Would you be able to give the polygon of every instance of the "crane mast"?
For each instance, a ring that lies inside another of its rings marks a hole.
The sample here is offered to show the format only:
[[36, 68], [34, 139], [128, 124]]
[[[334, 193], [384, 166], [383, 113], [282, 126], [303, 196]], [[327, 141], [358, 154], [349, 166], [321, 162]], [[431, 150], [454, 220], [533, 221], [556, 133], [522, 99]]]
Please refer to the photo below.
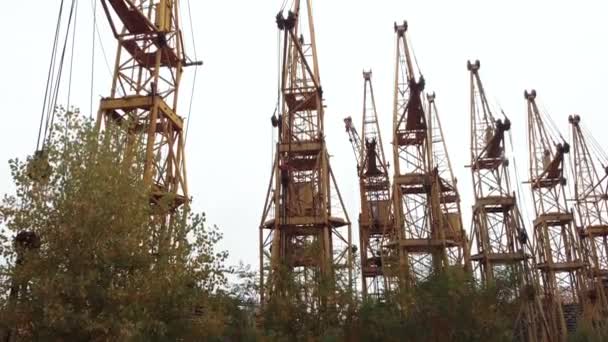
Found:
[[391, 262], [389, 284], [391, 288], [405, 290], [419, 280], [426, 279], [444, 259], [436, 238], [431, 230], [429, 206], [429, 164], [427, 146], [427, 127], [422, 98], [425, 82], [421, 74], [417, 80], [406, 35], [407, 29], [407, 21], [400, 25], [395, 24], [396, 42], [394, 98], [393, 109], [393, 162], [394, 166], [393, 195], [394, 229], [388, 243], [389, 250], [387, 261]]
[[382, 266], [384, 235], [386, 231], [392, 229], [389, 216], [391, 204], [389, 175], [380, 132], [371, 78], [372, 72], [363, 72], [364, 82], [364, 92], [362, 130], [363, 140], [358, 134], [352, 123], [350, 116], [344, 120], [348, 134], [354, 150], [357, 162], [357, 171], [360, 183], [360, 193], [361, 211], [359, 215], [359, 225], [362, 283], [362, 290], [363, 296], [377, 299], [381, 297], [386, 287]]
[[[391, 291], [398, 289], [405, 295], [409, 287], [419, 281], [427, 279], [432, 274], [443, 270], [450, 265], [450, 256], [454, 251], [459, 264], [463, 259], [461, 233], [452, 234], [454, 230], [459, 231], [458, 201], [455, 188], [449, 189], [449, 185], [454, 179], [450, 176], [442, 179], [438, 174], [438, 169], [434, 164], [430, 132], [423, 101], [423, 94], [425, 83], [423, 76], [414, 69], [411, 49], [406, 35], [407, 23], [399, 25], [395, 24], [396, 42], [396, 54], [393, 113], [393, 150], [394, 176], [392, 196], [393, 202], [394, 229], [389, 232], [384, 267], [388, 282], [388, 286]], [[447, 169], [442, 166], [442, 172]], [[454, 196], [450, 197], [449, 192]]]
[[587, 283], [585, 268], [580, 249], [580, 240], [574, 229], [573, 222], [574, 217], [566, 202], [566, 179], [564, 173], [564, 157], [570, 150], [569, 144], [564, 141], [557, 141], [558, 131], [549, 132], [536, 104], [536, 90], [524, 94], [527, 102], [528, 114], [528, 124], [530, 183], [536, 217], [534, 221], [534, 231], [537, 267], [541, 274], [547, 318], [552, 329], [561, 339], [565, 339], [569, 331], [574, 331], [576, 324], [573, 320], [566, 320], [565, 314], [577, 316], [580, 309], [587, 315], [589, 308], [587, 297]]
[[480, 64], [477, 60], [475, 63], [468, 62], [467, 67], [470, 74], [471, 142], [471, 168], [475, 198], [475, 203], [473, 207], [473, 232], [472, 236], [476, 249], [472, 259], [475, 263], [475, 272], [485, 284], [492, 281], [501, 269], [512, 267], [519, 270], [514, 273], [518, 273], [526, 258], [524, 247], [525, 235], [525, 229], [521, 224], [515, 195], [511, 189], [508, 161], [505, 155], [505, 133], [510, 130], [511, 123], [508, 118], [496, 119], [487, 100], [486, 95], [479, 73]]
[[579, 114], [568, 117], [572, 130], [572, 150], [571, 159], [573, 168], [575, 208], [579, 219], [579, 226], [578, 230], [581, 241], [583, 257], [588, 266], [590, 304], [592, 308], [591, 317], [596, 326], [601, 325], [606, 325], [606, 308], [608, 308], [608, 301], [606, 295], [606, 286], [608, 274], [608, 167], [602, 164], [600, 169], [596, 166], [597, 161], [601, 161], [598, 151], [594, 154], [587, 141], [593, 139], [589, 133], [586, 134], [582, 131]]
[[283, 35], [282, 56], [281, 109], [279, 117], [273, 117], [273, 124], [278, 130], [276, 154], [259, 230], [260, 276], [261, 305], [274, 299], [287, 298], [305, 303], [310, 309], [321, 309], [330, 304], [337, 291], [349, 289], [352, 282], [352, 255], [350, 222], [347, 215], [330, 166], [325, 142], [323, 93], [320, 83], [312, 13], [311, 0], [301, 1], [295, 0], [286, 18], [281, 11], [277, 16], [277, 24]]
[[509, 118], [496, 119], [488, 102], [479, 73], [480, 61], [470, 62], [466, 63], [470, 76], [470, 101], [471, 161], [470, 165], [473, 183], [475, 202], [473, 206], [471, 256], [474, 274], [479, 277], [483, 285], [490, 285], [496, 280], [509, 274], [515, 276], [516, 293], [519, 293], [520, 313], [515, 324], [517, 334], [529, 341], [553, 341], [553, 332], [548, 325], [538, 293], [539, 286], [534, 267], [532, 249], [517, 203], [515, 193], [511, 189], [508, 160], [505, 156], [505, 133], [510, 130], [511, 124]]
[[[124, 138], [123, 163], [141, 169], [144, 183], [151, 188], [150, 202], [153, 209], [152, 222], [155, 226], [151, 239], [151, 251], [160, 255], [180, 239], [171, 228], [172, 223], [185, 217], [179, 214], [179, 208], [187, 207], [189, 203], [184, 148], [184, 119], [178, 115], [178, 98], [184, 66], [191, 65], [184, 52], [178, 12], [179, 5], [177, 0], [101, 0], [101, 4], [118, 44], [115, 67], [110, 95], [100, 101], [96, 126], [101, 130], [111, 125], [119, 125], [123, 130]], [[140, 151], [144, 153], [143, 165], [134, 165], [134, 155]]]
[[448, 266], [463, 266], [466, 270], [470, 269], [470, 260], [467, 235], [463, 228], [460, 204], [460, 196], [457, 186], [457, 182], [453, 174], [450, 160], [436, 103], [436, 94], [427, 94], [427, 103], [429, 151], [429, 159], [432, 167], [431, 174], [431, 201], [433, 230], [440, 232], [440, 237], [444, 242], [444, 247]]

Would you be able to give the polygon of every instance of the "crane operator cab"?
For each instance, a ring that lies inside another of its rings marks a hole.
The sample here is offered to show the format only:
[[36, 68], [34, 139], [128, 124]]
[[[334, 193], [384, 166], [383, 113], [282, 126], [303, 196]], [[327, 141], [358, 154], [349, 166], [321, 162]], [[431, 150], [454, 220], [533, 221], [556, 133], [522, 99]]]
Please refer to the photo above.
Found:
[[552, 181], [551, 184], [558, 182], [565, 185], [565, 179], [563, 175], [563, 163], [565, 154], [569, 153], [570, 148], [569, 144], [564, 142], [565, 143], [559, 143], [555, 145], [556, 149], [555, 155], [552, 158], [549, 150], [545, 150], [543, 158], [543, 172], [542, 176], [549, 181]]
[[504, 139], [504, 133], [510, 129], [511, 123], [509, 119], [505, 118], [505, 120], [497, 119], [495, 122], [495, 126], [493, 130], [489, 125], [485, 133], [486, 145], [485, 150], [486, 152], [484, 157], [492, 159], [502, 158], [504, 155], [504, 146], [502, 143]]

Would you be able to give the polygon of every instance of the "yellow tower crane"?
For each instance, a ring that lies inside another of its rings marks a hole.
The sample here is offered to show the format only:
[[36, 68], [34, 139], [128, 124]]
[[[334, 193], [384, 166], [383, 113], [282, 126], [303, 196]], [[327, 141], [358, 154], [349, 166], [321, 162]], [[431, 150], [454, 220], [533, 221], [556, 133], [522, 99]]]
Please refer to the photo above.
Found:
[[608, 313], [608, 301], [606, 293], [608, 281], [608, 160], [604, 151], [596, 144], [594, 139], [588, 131], [584, 132], [579, 114], [568, 117], [572, 128], [572, 149], [571, 160], [573, 168], [575, 205], [579, 220], [578, 232], [582, 240], [582, 250], [585, 261], [588, 265], [588, 276], [590, 280], [589, 289], [590, 301], [593, 309], [592, 318], [595, 326], [605, 326]]
[[97, 128], [101, 130], [110, 125], [119, 125], [124, 129], [125, 141], [123, 156], [125, 165], [132, 165], [134, 152], [143, 148], [145, 155], [143, 170], [144, 183], [151, 188], [150, 204], [153, 208], [152, 222], [155, 228], [150, 241], [152, 252], [162, 257], [162, 252], [176, 242], [171, 227], [174, 222], [183, 218], [178, 209], [188, 205], [189, 201], [186, 173], [184, 130], [184, 119], [178, 115], [178, 99], [184, 67], [201, 63], [189, 61], [184, 51], [182, 33], [180, 27], [179, 0], [100, 0], [118, 46], [110, 95], [101, 100], [97, 117]]
[[[458, 194], [443, 141], [434, 103], [434, 97], [429, 98], [429, 111], [435, 111], [431, 119], [425, 111], [423, 94], [425, 83], [419, 69], [414, 69], [414, 57], [406, 35], [408, 27], [405, 21], [402, 25], [395, 24], [396, 44], [393, 116], [393, 153], [394, 175], [392, 197], [392, 210], [394, 217], [394, 228], [388, 237], [385, 267], [389, 289], [407, 295], [408, 289], [417, 282], [427, 279], [434, 273], [442, 271], [451, 264], [464, 264], [466, 239], [462, 233]], [[434, 130], [430, 119], [438, 124]]]
[[390, 216], [391, 201], [390, 196], [390, 183], [388, 171], [378, 120], [371, 78], [372, 71], [363, 72], [364, 84], [364, 92], [362, 126], [362, 139], [353, 124], [351, 117], [344, 119], [346, 130], [351, 141], [357, 162], [357, 172], [359, 179], [361, 210], [359, 216], [359, 232], [361, 263], [362, 291], [364, 298], [380, 299], [383, 295], [386, 288], [382, 262], [383, 248], [386, 233], [393, 228]]
[[588, 282], [579, 237], [574, 228], [574, 216], [567, 203], [566, 196], [566, 179], [564, 171], [564, 157], [570, 150], [569, 144], [565, 142], [555, 127], [547, 127], [544, 121], [551, 122], [550, 117], [541, 115], [536, 102], [536, 91], [524, 92], [527, 105], [530, 179], [530, 185], [535, 209], [534, 232], [536, 261], [541, 277], [545, 310], [549, 324], [557, 340], [566, 340], [569, 332], [574, 332], [581, 320], [580, 313], [585, 313], [583, 321], [589, 318], [590, 309], [587, 290]]
[[431, 167], [431, 206], [432, 230], [438, 232], [443, 244], [447, 266], [461, 267], [470, 271], [470, 259], [468, 241], [463, 225], [460, 203], [460, 195], [457, 185], [457, 181], [454, 176], [436, 103], [436, 94], [427, 94], [426, 100], [427, 106], [428, 138], [428, 150]]
[[510, 120], [506, 118], [496, 119], [488, 101], [479, 73], [480, 65], [479, 61], [466, 64], [470, 74], [470, 104], [471, 160], [470, 164], [475, 198], [475, 202], [473, 206], [471, 256], [474, 274], [481, 279], [482, 285], [486, 286], [503, 277], [511, 275], [515, 277], [516, 292], [520, 303], [519, 315], [515, 323], [514, 331], [524, 341], [554, 341], [554, 335], [548, 324], [541, 301], [537, 293], [539, 289], [538, 279], [534, 270], [533, 249], [518, 207], [516, 192], [512, 192], [509, 162], [506, 156], [505, 135], [511, 128]]
[[320, 83], [311, 0], [302, 1], [296, 0], [285, 18], [282, 11], [276, 16], [278, 28], [283, 32], [280, 113], [278, 117], [273, 116], [272, 124], [278, 129], [278, 139], [275, 158], [259, 228], [260, 293], [262, 306], [274, 299], [288, 298], [292, 302], [301, 301], [311, 310], [323, 310], [331, 305], [338, 292], [349, 291], [352, 283], [352, 265], [351, 226], [333, 175], [325, 142], [323, 91]]

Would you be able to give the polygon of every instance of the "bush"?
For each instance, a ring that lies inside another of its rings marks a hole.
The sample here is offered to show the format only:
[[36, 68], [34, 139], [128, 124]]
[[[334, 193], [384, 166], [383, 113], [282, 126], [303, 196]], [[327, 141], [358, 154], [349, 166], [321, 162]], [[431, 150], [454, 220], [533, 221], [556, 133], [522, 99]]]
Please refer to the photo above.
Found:
[[[216, 290], [225, 284], [223, 265], [227, 253], [214, 251], [214, 247], [221, 236], [216, 228], [206, 226], [204, 215], [192, 215], [182, 209], [175, 214], [177, 218], [164, 227], [153, 221], [148, 192], [142, 181], [142, 153], [135, 148], [129, 157], [125, 156], [123, 127], [109, 127], [99, 136], [90, 122], [70, 111], [59, 110], [59, 123], [55, 127], [42, 155], [45, 160], [31, 159], [25, 162], [16, 159], [9, 162], [17, 192], [4, 198], [0, 206], [0, 220], [5, 228], [0, 234], [1, 250], [5, 261], [0, 264], [0, 317], [4, 329], [16, 340], [127, 341], [193, 340], [222, 334], [225, 327], [224, 317], [213, 313]], [[159, 253], [157, 237], [161, 228], [171, 233], [168, 245]], [[40, 242], [36, 247], [14, 241], [17, 234], [33, 237]], [[44, 165], [45, 177], [33, 177], [40, 165]]]

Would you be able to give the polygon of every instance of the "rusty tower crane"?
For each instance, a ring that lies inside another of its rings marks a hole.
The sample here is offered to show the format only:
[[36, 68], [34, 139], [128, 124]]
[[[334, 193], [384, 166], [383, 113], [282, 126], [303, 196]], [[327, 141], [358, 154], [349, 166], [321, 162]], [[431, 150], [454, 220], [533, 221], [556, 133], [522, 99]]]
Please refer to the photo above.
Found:
[[454, 266], [464, 266], [465, 270], [470, 270], [470, 260], [467, 235], [463, 228], [460, 201], [460, 196], [457, 186], [457, 182], [454, 176], [436, 104], [436, 94], [427, 94], [427, 104], [428, 140], [429, 159], [432, 168], [431, 173], [431, 194], [432, 220], [433, 230], [440, 232], [440, 237], [444, 242], [445, 256], [447, 260], [447, 265]]
[[537, 294], [539, 287], [534, 267], [532, 248], [517, 204], [516, 195], [511, 189], [511, 180], [508, 160], [505, 156], [505, 133], [510, 130], [511, 123], [508, 118], [496, 119], [488, 102], [479, 74], [480, 64], [478, 60], [473, 63], [469, 61], [467, 65], [470, 75], [471, 170], [475, 197], [473, 208], [471, 242], [473, 271], [481, 280], [482, 284], [488, 284], [507, 273], [515, 275], [517, 290], [521, 304], [519, 318], [516, 323], [517, 332], [529, 341], [552, 341], [553, 334], [548, 325], [540, 299]]
[[459, 231], [458, 204], [458, 197], [454, 187], [449, 184], [454, 181], [450, 174], [440, 181], [438, 170], [448, 170], [444, 167], [437, 168], [434, 164], [429, 126], [423, 102], [424, 79], [419, 70], [414, 69], [412, 54], [406, 34], [407, 30], [407, 22], [400, 25], [395, 24], [396, 42], [396, 56], [393, 113], [393, 150], [394, 176], [392, 196], [393, 201], [394, 227], [386, 245], [388, 250], [385, 258], [390, 290], [398, 288], [405, 290], [417, 281], [425, 279], [434, 272], [442, 270], [449, 265], [449, 251], [462, 248], [461, 234], [449, 230]]
[[541, 116], [536, 101], [536, 90], [525, 92], [528, 111], [528, 126], [530, 183], [536, 217], [534, 221], [534, 233], [537, 266], [541, 275], [547, 318], [552, 329], [562, 339], [566, 339], [568, 332], [575, 329], [575, 319], [566, 319], [565, 314], [577, 317], [580, 309], [587, 316], [590, 308], [587, 298], [587, 278], [580, 248], [580, 239], [574, 229], [573, 222], [574, 217], [566, 202], [566, 179], [564, 173], [564, 158], [571, 148], [555, 128], [551, 130], [545, 126], [545, 118], [550, 123], [550, 118]]
[[[349, 289], [352, 278], [351, 226], [331, 169], [325, 141], [323, 95], [319, 74], [311, 2], [295, 0], [286, 18], [281, 11], [277, 16], [278, 29], [283, 32], [282, 55], [281, 108], [279, 117], [273, 116], [272, 124], [278, 128], [278, 141], [276, 145], [276, 154], [259, 230], [260, 275], [261, 305], [276, 297], [287, 296], [301, 300], [311, 308], [321, 308], [328, 304], [336, 291]], [[286, 293], [284, 283], [285, 279], [295, 284], [297, 293]]]
[[145, 156], [143, 168], [143, 178], [146, 185], [151, 187], [150, 202], [154, 209], [153, 222], [156, 228], [151, 239], [151, 252], [160, 254], [174, 242], [170, 227], [175, 220], [181, 219], [177, 214], [179, 209], [189, 203], [184, 148], [184, 119], [178, 115], [178, 96], [184, 67], [201, 63], [190, 61], [185, 54], [178, 10], [178, 0], [100, 0], [113, 33], [118, 42], [118, 47], [110, 96], [101, 100], [97, 118], [98, 130], [113, 124], [123, 127], [125, 131], [124, 161], [128, 165], [132, 163], [135, 151], [143, 149]]
[[382, 247], [385, 242], [385, 232], [393, 228], [390, 218], [391, 201], [390, 196], [390, 180], [379, 127], [371, 78], [372, 72], [363, 72], [364, 88], [362, 138], [354, 127], [351, 116], [344, 119], [346, 130], [351, 141], [357, 162], [357, 169], [360, 185], [360, 195], [361, 211], [359, 215], [359, 227], [362, 283], [362, 292], [364, 297], [379, 298], [383, 295], [386, 285], [382, 267]]
[[[591, 280], [590, 289], [591, 298], [594, 309], [600, 311], [594, 313], [594, 319], [601, 319], [600, 323], [605, 325], [605, 321], [608, 308], [608, 302], [606, 294], [606, 287], [608, 279], [608, 159], [603, 151], [598, 146], [594, 146], [594, 138], [587, 132], [583, 132], [580, 122], [580, 115], [569, 116], [569, 121], [572, 127], [572, 150], [571, 159], [573, 168], [574, 182], [574, 192], [580, 227], [579, 234], [582, 238], [584, 259], [589, 265], [589, 275]], [[601, 168], [597, 168], [597, 162], [601, 163]]]

